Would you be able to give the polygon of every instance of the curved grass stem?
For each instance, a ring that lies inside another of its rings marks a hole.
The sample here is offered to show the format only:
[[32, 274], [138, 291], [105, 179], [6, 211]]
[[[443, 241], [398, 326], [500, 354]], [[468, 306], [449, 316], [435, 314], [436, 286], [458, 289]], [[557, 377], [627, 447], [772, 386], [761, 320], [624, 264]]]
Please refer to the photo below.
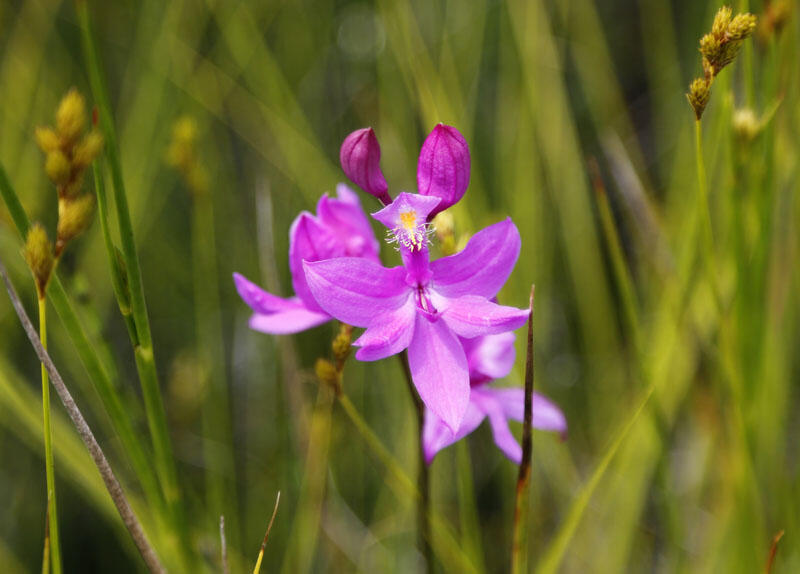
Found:
[[165, 571], [155, 551], [151, 545], [141, 525], [99, 444], [55, 366], [31, 323], [1, 261], [0, 264], [0, 275], [8, 293], [15, 311], [30, 341], [51, 379], [53, 386], [93, 460], [102, 478], [106, 488], [145, 563], [151, 572], [161, 574]]
[[175, 532], [181, 537], [185, 559], [190, 559], [191, 555], [187, 529], [183, 517], [183, 506], [166, 418], [166, 414], [160, 389], [150, 326], [137, 250], [124, 182], [115, 130], [107, 91], [103, 78], [99, 57], [92, 33], [88, 4], [86, 1], [75, 4], [81, 30], [81, 42], [92, 94], [97, 104], [109, 167], [111, 172], [121, 247], [129, 289], [131, 311], [137, 339], [131, 341], [145, 405], [145, 411], [154, 451], [156, 472], [160, 480], [163, 493], [170, 511]]

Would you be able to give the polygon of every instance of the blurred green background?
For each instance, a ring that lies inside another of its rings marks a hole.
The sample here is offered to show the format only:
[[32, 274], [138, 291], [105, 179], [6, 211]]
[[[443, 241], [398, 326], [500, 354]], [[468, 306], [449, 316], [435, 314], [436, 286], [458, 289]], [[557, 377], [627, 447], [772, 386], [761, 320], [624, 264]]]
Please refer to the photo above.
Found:
[[[719, 75], [702, 122], [714, 242], [711, 262], [701, 247], [692, 113], [683, 92], [701, 69], [697, 46], [720, 3], [683, 0], [473, 0], [89, 2], [116, 128], [154, 338], [155, 352], [186, 512], [186, 533], [196, 559], [192, 571], [219, 571], [219, 512], [208, 482], [221, 475], [232, 571], [252, 569], [278, 490], [282, 499], [264, 557], [264, 571], [419, 571], [413, 500], [394, 488], [385, 468], [313, 377], [314, 360], [327, 355], [336, 326], [326, 325], [295, 337], [277, 338], [248, 330], [249, 309], [237, 297], [230, 274], [237, 270], [283, 296], [292, 293], [287, 258], [289, 222], [344, 178], [338, 166], [339, 143], [354, 129], [373, 125], [382, 146], [382, 166], [392, 193], [415, 188], [417, 154], [425, 136], [438, 121], [456, 126], [470, 143], [473, 170], [469, 192], [454, 210], [457, 234], [469, 234], [510, 214], [521, 230], [523, 245], [519, 263], [499, 299], [522, 308], [535, 282], [536, 388], [560, 404], [569, 422], [569, 439], [534, 432], [530, 543], [531, 569], [547, 572], [756, 572], [764, 570], [773, 535], [785, 529], [773, 571], [800, 572], [800, 494], [798, 478], [798, 247], [800, 128], [798, 2], [737, 2], [734, 6], [759, 15], [759, 26], [735, 63]], [[81, 29], [73, 2], [0, 0], [0, 159], [29, 216], [55, 230], [57, 198], [32, 135], [36, 126], [51, 124], [58, 101], [74, 85], [94, 106], [81, 47]], [[0, 563], [9, 573], [40, 570], [46, 503], [38, 364], [4, 293], [0, 308]], [[476, 571], [508, 570], [516, 468], [495, 449], [486, 424], [467, 440], [442, 452], [432, 466], [433, 503]], [[54, 439], [63, 556], [66, 572], [132, 572], [144, 569], [92, 465], [54, 396]], [[80, 318], [148, 448], [147, 430], [133, 356], [114, 296], [98, 223], [66, 252], [58, 270]], [[345, 372], [344, 391], [411, 477], [416, 467], [416, 418], [396, 361], [351, 362]], [[100, 401], [56, 313], [50, 313], [50, 351], [146, 523], [154, 519]], [[211, 207], [204, 212], [165, 158], [176, 119], [188, 115], [198, 124], [197, 153], [208, 171]], [[4, 206], [0, 206], [0, 255], [33, 315], [36, 291], [20, 253], [21, 241]], [[219, 407], [232, 422], [232, 437], [204, 421], [203, 409]], [[165, 561], [179, 571], [171, 546], [154, 526], [151, 534]], [[518, 364], [505, 384], [522, 385], [524, 341], [518, 340]], [[742, 108], [752, 109], [758, 121], [746, 125]], [[446, 556], [439, 556], [442, 570], [454, 571]], [[384, 245], [385, 262], [398, 257]], [[223, 389], [228, 409], [212, 389]], [[378, 204], [362, 193], [367, 209]]]

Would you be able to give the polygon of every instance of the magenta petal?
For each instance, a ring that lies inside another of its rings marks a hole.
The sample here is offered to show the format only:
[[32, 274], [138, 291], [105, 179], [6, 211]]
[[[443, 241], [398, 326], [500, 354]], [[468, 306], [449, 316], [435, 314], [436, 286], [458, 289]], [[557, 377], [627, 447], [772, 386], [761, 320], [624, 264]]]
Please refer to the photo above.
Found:
[[468, 360], [471, 384], [474, 385], [507, 376], [512, 369], [515, 358], [515, 349], [514, 345], [515, 335], [511, 331], [493, 335], [487, 335], [471, 339], [462, 339], [462, 344], [465, 350]]
[[248, 306], [250, 306], [255, 313], [267, 314], [294, 308], [301, 308], [302, 304], [296, 299], [285, 299], [274, 295], [264, 290], [238, 273], [234, 273], [233, 276], [236, 288], [240, 296]]
[[[390, 230], [394, 230], [399, 227], [404, 228], [409, 227], [424, 226], [429, 217], [441, 200], [437, 197], [429, 197], [413, 193], [401, 192], [391, 204], [372, 214], [373, 218], [385, 225]], [[414, 214], [412, 218], [403, 220], [410, 214]]]
[[509, 218], [483, 229], [472, 237], [462, 251], [454, 255], [438, 259], [430, 264], [434, 276], [436, 291], [448, 297], [459, 297], [465, 295], [478, 295], [488, 298], [494, 297], [507, 280], [519, 256], [521, 242], [518, 230]]
[[511, 432], [508, 425], [507, 414], [496, 390], [492, 389], [474, 389], [470, 400], [485, 412], [489, 419], [495, 443], [500, 449], [509, 459], [518, 464], [521, 462], [522, 454], [521, 447]]
[[338, 242], [326, 227], [315, 217], [307, 212], [301, 212], [293, 222], [290, 229], [289, 264], [294, 292], [305, 304], [307, 308], [318, 311], [322, 310], [318, 306], [308, 287], [303, 267], [303, 261], [315, 261], [345, 255], [341, 252], [337, 253]]
[[367, 330], [353, 344], [360, 348], [356, 353], [356, 359], [364, 361], [372, 361], [382, 359], [397, 354], [408, 347], [413, 336], [415, 323], [416, 308], [413, 298], [409, 297], [407, 303], [392, 313], [377, 318]]
[[423, 451], [426, 463], [430, 464], [439, 451], [472, 433], [481, 423], [485, 417], [485, 413], [480, 410], [470, 401], [457, 433], [454, 434], [444, 422], [430, 410], [426, 409], [422, 440]]
[[378, 260], [380, 246], [375, 236], [370, 223], [360, 204], [357, 195], [344, 184], [338, 184], [337, 189], [337, 198], [330, 198], [326, 193], [321, 197], [317, 206], [317, 217], [321, 224], [325, 226], [338, 241], [338, 252], [317, 259], [325, 259], [337, 256], [365, 257]]
[[454, 332], [463, 337], [470, 338], [514, 330], [525, 324], [530, 313], [528, 309], [520, 309], [500, 305], [478, 296], [464, 296], [456, 299], [447, 300], [447, 306], [443, 309], [442, 318]]
[[283, 334], [296, 333], [329, 321], [331, 317], [324, 313], [308, 309], [299, 298], [282, 299], [265, 291], [239, 274], [235, 272], [234, 279], [237, 290], [244, 301], [253, 309], [254, 313], [250, 320], [250, 327], [259, 331], [274, 334]]
[[342, 168], [348, 178], [358, 185], [368, 193], [378, 198], [386, 205], [392, 202], [387, 192], [388, 186], [380, 168], [380, 147], [372, 128], [365, 128], [353, 132], [346, 137], [340, 149], [340, 160]]
[[321, 308], [337, 319], [347, 324], [360, 327], [368, 327], [380, 316], [394, 311], [404, 304], [413, 293], [404, 282], [406, 272], [403, 267], [385, 268], [374, 262], [363, 258], [343, 257], [321, 261], [304, 263], [305, 274], [310, 291]]
[[273, 334], [291, 334], [303, 331], [329, 321], [331, 317], [324, 313], [309, 310], [303, 307], [298, 307], [270, 314], [254, 314], [249, 321], [249, 325], [252, 329], [263, 332]]
[[419, 194], [438, 197], [443, 200], [436, 208], [431, 217], [457, 203], [463, 196], [468, 186], [470, 177], [470, 157], [469, 148], [464, 137], [457, 129], [440, 123], [433, 130], [426, 139], [421, 149], [418, 162], [417, 175], [417, 182]]
[[421, 314], [417, 313], [414, 336], [408, 349], [409, 363], [414, 383], [422, 400], [431, 411], [442, 419], [452, 431], [457, 432], [469, 402], [470, 389], [466, 356], [460, 343], [443, 321], [430, 321]]
[[[562, 411], [551, 401], [539, 393], [533, 392], [533, 414], [532, 427], [542, 430], [558, 432], [564, 435], [567, 430], [567, 421]], [[508, 418], [522, 422], [524, 418], [524, 388], [503, 388], [483, 391], [491, 392], [502, 406], [505, 413]]]
[[533, 403], [533, 414], [532, 427], [542, 430], [559, 432], [560, 434], [565, 435], [567, 431], [567, 422], [562, 410], [551, 401], [538, 393], [534, 392], [532, 397]]

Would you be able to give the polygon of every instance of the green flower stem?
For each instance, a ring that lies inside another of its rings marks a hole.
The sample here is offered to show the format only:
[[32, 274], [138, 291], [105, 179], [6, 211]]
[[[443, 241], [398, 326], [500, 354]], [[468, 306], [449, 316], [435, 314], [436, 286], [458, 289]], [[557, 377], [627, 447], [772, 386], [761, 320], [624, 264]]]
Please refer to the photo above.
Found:
[[[134, 429], [133, 425], [121, 397], [102, 364], [96, 350], [91, 343], [57, 274], [54, 273], [48, 286], [47, 294], [77, 352], [78, 356], [99, 396], [111, 422], [114, 432], [118, 435], [123, 448], [141, 485], [149, 505], [157, 512], [163, 507], [156, 478], [148, 456]], [[26, 238], [30, 225], [29, 220], [1, 164], [0, 167], [0, 193], [22, 238]]]
[[403, 351], [399, 356], [405, 378], [415, 409], [418, 425], [418, 476], [417, 487], [420, 494], [417, 500], [417, 511], [419, 546], [423, 553], [426, 562], [427, 572], [432, 573], [435, 567], [434, 559], [430, 542], [431, 538], [430, 529], [430, 485], [428, 467], [425, 460], [422, 438], [425, 420], [425, 407], [415, 388], [408, 360], [407, 351]]
[[[54, 462], [52, 446], [52, 431], [50, 417], [50, 399], [48, 373], [44, 363], [42, 361], [41, 368], [43, 410], [43, 424], [45, 456], [49, 534], [50, 560], [53, 574], [61, 574], [62, 570], [57, 512]], [[43, 293], [38, 297], [39, 321], [39, 334], [43, 348], [47, 350], [46, 305], [46, 299]]]
[[[421, 497], [420, 492], [398, 462], [384, 445], [361, 415], [358, 410], [344, 393], [338, 393], [337, 398], [340, 405], [373, 454], [388, 470], [392, 480], [386, 482], [400, 500], [412, 496], [415, 500]], [[430, 543], [432, 547], [437, 553], [440, 559], [447, 558], [445, 571], [455, 571], [463, 573], [473, 573], [478, 571], [458, 544], [450, 526], [439, 516], [430, 509], [429, 513], [432, 539]]]
[[84, 52], [91, 90], [99, 110], [100, 122], [105, 140], [105, 148], [111, 172], [123, 257], [125, 263], [130, 291], [131, 307], [137, 338], [133, 343], [137, 368], [142, 389], [148, 424], [155, 454], [155, 465], [165, 497], [176, 519], [180, 522], [181, 510], [180, 494], [175, 463], [170, 442], [163, 402], [160, 391], [151, 334], [133, 228], [126, 195], [115, 131], [106, 89], [102, 77], [99, 59], [92, 35], [87, 1], [80, 1], [76, 5], [81, 28], [82, 47]]

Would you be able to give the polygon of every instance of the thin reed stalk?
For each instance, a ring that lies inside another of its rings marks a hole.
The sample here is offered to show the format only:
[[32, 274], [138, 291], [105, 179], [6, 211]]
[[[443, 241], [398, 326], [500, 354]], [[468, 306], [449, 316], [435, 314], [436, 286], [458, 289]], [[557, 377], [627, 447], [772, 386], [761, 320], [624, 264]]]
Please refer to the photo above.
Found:
[[129, 503], [123, 490], [95, 437], [74, 400], [36, 332], [9, 278], [4, 265], [0, 261], [0, 273], [14, 308], [30, 341], [51, 379], [52, 383], [73, 423], [99, 471], [106, 487], [123, 521], [149, 570], [154, 573], [166, 572]]
[[525, 399], [523, 423], [522, 450], [522, 458], [519, 468], [516, 490], [511, 559], [511, 570], [513, 574], [521, 574], [528, 571], [528, 560], [527, 543], [529, 507], [529, 490], [532, 456], [532, 416], [534, 373], [533, 320], [535, 292], [535, 286], [532, 286], [529, 301], [530, 315], [528, 321], [524, 395]]
[[117, 140], [109, 100], [102, 73], [99, 57], [92, 33], [87, 1], [79, 1], [76, 6], [81, 32], [81, 42], [91, 90], [98, 107], [100, 123], [105, 141], [105, 148], [111, 173], [122, 252], [130, 295], [131, 310], [136, 331], [136, 339], [131, 341], [145, 405], [145, 411], [155, 456], [154, 462], [164, 495], [172, 514], [173, 526], [182, 539], [186, 556], [190, 556], [188, 537], [184, 523], [180, 489], [167, 426], [166, 415], [158, 381], [153, 344], [141, 273], [119, 155]]
[[[48, 512], [47, 516], [49, 545], [49, 559], [53, 574], [61, 574], [62, 568], [56, 494], [54, 459], [53, 455], [50, 398], [47, 366], [42, 361], [41, 366], [43, 421], [47, 494], [47, 504]], [[44, 293], [40, 293], [38, 297], [39, 325], [39, 335], [43, 349], [47, 350], [47, 338], [46, 299]]]

